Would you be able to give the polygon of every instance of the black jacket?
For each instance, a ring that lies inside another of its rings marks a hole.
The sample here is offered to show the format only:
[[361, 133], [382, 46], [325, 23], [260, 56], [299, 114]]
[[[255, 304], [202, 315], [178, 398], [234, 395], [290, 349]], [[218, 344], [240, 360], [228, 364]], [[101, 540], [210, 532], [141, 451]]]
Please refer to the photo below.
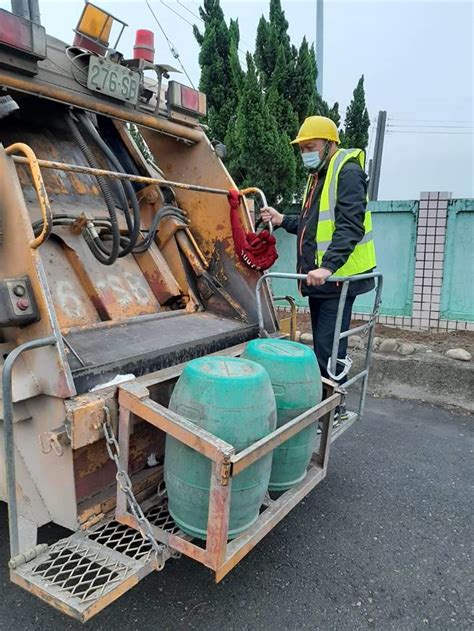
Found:
[[[367, 177], [358, 162], [351, 160], [344, 165], [339, 173], [335, 220], [336, 224], [331, 243], [324, 255], [321, 266], [334, 272], [344, 265], [357, 244], [364, 236], [364, 215], [366, 207]], [[316, 233], [319, 215], [320, 198], [326, 175], [325, 169], [319, 175], [310, 207], [301, 211], [300, 215], [285, 215], [281, 226], [288, 232], [297, 235], [297, 272], [305, 274], [316, 268]], [[341, 288], [341, 284], [327, 283], [319, 287], [308, 287], [306, 282], [301, 282], [300, 287], [301, 295], [324, 298], [338, 297]], [[348, 295], [358, 295], [371, 290], [374, 286], [374, 281], [370, 279], [350, 283]]]

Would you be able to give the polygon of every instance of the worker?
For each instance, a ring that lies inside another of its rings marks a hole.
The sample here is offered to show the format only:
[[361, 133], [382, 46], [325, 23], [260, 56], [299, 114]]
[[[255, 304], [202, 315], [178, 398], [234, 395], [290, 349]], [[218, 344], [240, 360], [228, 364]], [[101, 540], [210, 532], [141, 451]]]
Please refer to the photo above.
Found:
[[[331, 356], [339, 300], [342, 283], [326, 282], [329, 277], [349, 276], [370, 272], [376, 265], [371, 214], [367, 207], [367, 177], [364, 170], [365, 154], [361, 149], [339, 149], [340, 139], [336, 124], [328, 118], [320, 116], [310, 116], [303, 122], [296, 139], [291, 143], [299, 146], [303, 163], [309, 172], [300, 215], [284, 215], [269, 206], [262, 210], [262, 219], [297, 236], [297, 273], [307, 275], [307, 279], [299, 284], [300, 293], [308, 297], [315, 351], [322, 375], [328, 378], [328, 363]], [[342, 332], [350, 327], [352, 308], [356, 296], [372, 290], [374, 286], [373, 278], [350, 282], [342, 320]], [[347, 338], [340, 340], [338, 352], [339, 359], [336, 373], [339, 377], [346, 366]], [[344, 403], [336, 412], [335, 424], [348, 417]], [[346, 375], [339, 383], [347, 381]]]

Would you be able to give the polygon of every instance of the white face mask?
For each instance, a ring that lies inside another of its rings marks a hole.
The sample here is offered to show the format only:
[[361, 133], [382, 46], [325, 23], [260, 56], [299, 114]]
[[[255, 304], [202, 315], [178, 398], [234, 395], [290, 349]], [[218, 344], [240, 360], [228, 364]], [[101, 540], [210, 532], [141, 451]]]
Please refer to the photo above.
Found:
[[310, 152], [306, 152], [302, 154], [302, 158], [305, 168], [309, 170], [313, 170], [317, 169], [320, 165], [322, 161], [320, 157], [320, 153], [317, 151], [312, 151]]
[[321, 151], [315, 151], [317, 150], [302, 153], [302, 158], [304, 166], [308, 170], [316, 170], [320, 168], [325, 161], [327, 157], [329, 149], [329, 144], [327, 141]]

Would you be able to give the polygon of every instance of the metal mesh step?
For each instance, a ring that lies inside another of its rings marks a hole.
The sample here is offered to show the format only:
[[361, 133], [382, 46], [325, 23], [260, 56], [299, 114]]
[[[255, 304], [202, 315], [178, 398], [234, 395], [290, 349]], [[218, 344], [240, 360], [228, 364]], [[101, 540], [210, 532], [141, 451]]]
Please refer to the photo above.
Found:
[[[110, 518], [88, 530], [78, 532], [53, 544], [43, 553], [33, 560], [11, 571], [11, 580], [62, 611], [83, 621], [87, 620], [124, 593], [155, 568], [151, 545], [144, 540], [139, 532]], [[171, 533], [178, 533], [179, 529], [173, 521], [168, 512], [166, 500], [160, 497], [158, 503], [149, 507], [145, 513], [151, 523]]]
[[[151, 555], [151, 545], [145, 541], [139, 532], [120, 523], [114, 520], [110, 520], [90, 529], [88, 538], [110, 549], [115, 550], [132, 558], [148, 562]], [[167, 508], [167, 502], [166, 501], [153, 505], [144, 511], [146, 516], [150, 523], [170, 533], [175, 534], [181, 532], [172, 519]]]

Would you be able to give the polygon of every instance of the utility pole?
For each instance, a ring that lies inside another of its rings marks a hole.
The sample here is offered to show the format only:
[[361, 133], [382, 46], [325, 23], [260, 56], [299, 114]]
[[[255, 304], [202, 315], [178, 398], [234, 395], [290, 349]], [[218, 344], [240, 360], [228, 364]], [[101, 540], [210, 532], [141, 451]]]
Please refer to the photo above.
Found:
[[375, 141], [374, 154], [371, 163], [368, 196], [371, 201], [378, 199], [378, 193], [380, 177], [383, 149], [386, 124], [387, 115], [387, 111], [379, 111], [377, 123], [376, 137]]
[[316, 27], [316, 57], [318, 73], [316, 81], [316, 89], [322, 98], [323, 90], [324, 44], [324, 0], [317, 0]]

